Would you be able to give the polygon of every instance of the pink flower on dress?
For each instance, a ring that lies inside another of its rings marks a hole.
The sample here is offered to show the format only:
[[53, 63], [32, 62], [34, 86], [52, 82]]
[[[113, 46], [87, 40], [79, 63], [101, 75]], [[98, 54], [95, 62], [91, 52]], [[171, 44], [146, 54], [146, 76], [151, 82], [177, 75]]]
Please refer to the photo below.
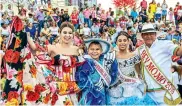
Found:
[[50, 90], [52, 93], [56, 92], [56, 86], [54, 82], [50, 83], [49, 84]]
[[17, 71], [14, 69], [10, 69], [7, 73], [7, 79], [10, 80], [13, 78], [16, 73], [17, 75]]

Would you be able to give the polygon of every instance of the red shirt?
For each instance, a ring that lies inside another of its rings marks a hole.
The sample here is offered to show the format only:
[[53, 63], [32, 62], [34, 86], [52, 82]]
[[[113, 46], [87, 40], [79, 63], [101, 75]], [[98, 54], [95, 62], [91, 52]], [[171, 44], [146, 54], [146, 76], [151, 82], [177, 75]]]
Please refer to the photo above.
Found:
[[147, 9], [147, 2], [146, 1], [142, 1], [140, 4], [140, 5], [142, 8]]
[[180, 6], [176, 7], [174, 9], [174, 15], [177, 15], [178, 13], [179, 8], [180, 10]]
[[78, 22], [78, 15], [76, 14], [71, 14], [71, 20], [73, 24], [77, 24]]

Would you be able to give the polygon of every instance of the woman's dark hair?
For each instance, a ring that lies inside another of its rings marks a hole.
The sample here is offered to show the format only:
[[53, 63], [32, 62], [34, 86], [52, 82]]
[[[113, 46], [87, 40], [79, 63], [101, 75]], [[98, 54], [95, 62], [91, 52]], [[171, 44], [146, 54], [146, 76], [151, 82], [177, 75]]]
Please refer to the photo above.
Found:
[[63, 28], [68, 27], [72, 29], [72, 31], [74, 31], [74, 27], [73, 24], [72, 24], [69, 22], [63, 22], [60, 27], [59, 30], [60, 34], [61, 33]]
[[123, 31], [121, 31], [120, 33], [119, 31], [117, 38], [116, 36], [115, 43], [116, 43], [120, 35], [121, 36], [125, 36], [129, 41], [130, 37], [129, 34], [127, 32]]

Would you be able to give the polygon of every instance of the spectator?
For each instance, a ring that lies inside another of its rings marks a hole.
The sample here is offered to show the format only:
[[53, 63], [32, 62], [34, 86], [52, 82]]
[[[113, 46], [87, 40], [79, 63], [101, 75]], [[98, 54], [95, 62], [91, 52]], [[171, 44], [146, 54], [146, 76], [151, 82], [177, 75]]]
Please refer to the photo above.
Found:
[[3, 5], [1, 4], [0, 3], [0, 8], [1, 12], [0, 10], [0, 17], [4, 12]]
[[49, 28], [51, 36], [50, 34], [50, 42], [52, 45], [53, 42], [56, 38], [59, 33], [58, 32], [59, 28], [56, 23], [56, 22], [53, 21], [50, 28]]
[[158, 3], [157, 6], [155, 17], [155, 20], [161, 19], [162, 13], [162, 9], [160, 5], [160, 3]]
[[181, 5], [178, 11], [178, 15], [177, 20], [178, 18], [178, 23], [181, 23], [182, 21], [182, 7]]
[[144, 23], [145, 21], [146, 23], [147, 18], [147, 14], [144, 8], [143, 7], [139, 13], [139, 16], [141, 16]]
[[9, 36], [11, 34], [9, 33], [8, 24], [4, 23], [1, 23], [0, 31], [2, 36], [5, 36], [6, 40]]
[[97, 17], [96, 10], [95, 8], [92, 8], [91, 13], [92, 18], [92, 22], [96, 22], [97, 21]]
[[43, 27], [45, 19], [44, 21], [44, 18], [45, 16], [43, 12], [43, 7], [40, 7], [39, 11], [36, 13], [36, 17], [38, 20], [39, 25], [38, 23], [39, 27], [38, 25], [38, 35], [39, 35], [42, 27]]
[[80, 11], [78, 18], [79, 20], [79, 25], [84, 24], [84, 19], [83, 8], [81, 8]]
[[70, 16], [68, 14], [68, 10], [67, 8], [64, 12], [64, 14], [62, 16], [62, 22], [68, 21], [67, 22], [70, 20]]
[[89, 20], [91, 13], [88, 7], [87, 6], [83, 13], [85, 18], [84, 21], [84, 23], [88, 25], [89, 28], [90, 26]]
[[30, 33], [30, 38], [31, 36], [34, 41], [37, 36], [37, 33], [35, 25], [34, 27], [32, 22], [28, 22], [28, 24], [25, 28], [25, 31], [29, 33]]
[[151, 9], [151, 13], [154, 13], [155, 15], [157, 7], [155, 0], [151, 0], [153, 1], [149, 4], [149, 9]]
[[177, 26], [178, 22], [178, 12], [180, 5], [179, 7], [179, 3], [178, 2], [175, 8], [174, 9], [174, 13], [175, 23]]
[[162, 24], [164, 24], [162, 20], [161, 22], [161, 19], [158, 19], [156, 22], [157, 29], [159, 30]]
[[112, 11], [108, 19], [109, 19], [108, 26], [114, 27], [115, 22], [114, 21], [114, 11]]
[[79, 26], [79, 30], [78, 28], [77, 31], [80, 35], [80, 36], [84, 36], [83, 27], [84, 29], [84, 24], [82, 24]]
[[166, 22], [167, 10], [168, 6], [166, 2], [166, 0], [163, 0], [163, 2], [161, 6], [162, 8], [162, 19], [165, 23]]
[[10, 17], [11, 19], [13, 15], [14, 17], [14, 12], [11, 7], [11, 4], [8, 4], [8, 10], [7, 8], [8, 14]]
[[7, 25], [9, 24], [9, 20], [6, 18], [9, 17], [5, 14], [2, 14], [2, 16], [0, 22], [1, 23], [3, 23]]
[[20, 13], [19, 14], [23, 15], [21, 16], [26, 16], [27, 11], [24, 7], [24, 5], [20, 5]]
[[70, 17], [71, 19], [71, 21], [74, 26], [74, 27], [76, 31], [78, 27], [78, 14], [76, 10], [73, 10], [73, 11]]
[[173, 22], [173, 18], [174, 12], [172, 7], [171, 6], [168, 13], [169, 17], [169, 21], [172, 22]]
[[132, 11], [131, 12], [131, 16], [133, 20], [133, 22], [135, 22], [138, 16], [138, 14], [135, 7], [134, 7]]
[[130, 17], [126, 25], [128, 27], [132, 27], [134, 23], [132, 20], [132, 17]]
[[29, 12], [28, 17], [27, 19], [29, 23], [34, 23], [34, 18], [32, 13], [30, 13]]
[[91, 31], [94, 32], [94, 33], [97, 37], [99, 33], [99, 28], [96, 24], [95, 22], [94, 22], [91, 28]]
[[143, 8], [146, 12], [147, 8], [147, 1], [145, 0], [141, 1], [140, 4], [141, 8]]
[[84, 38], [89, 38], [91, 34], [91, 30], [88, 26], [88, 24], [85, 24], [85, 27], [83, 29]]
[[105, 14], [105, 10], [102, 10], [101, 15], [100, 13], [100, 18], [101, 24], [102, 22], [106, 23], [107, 15]]
[[46, 40], [46, 38], [49, 38], [50, 40], [51, 36], [50, 29], [48, 27], [46, 23], [44, 23], [44, 27], [42, 28], [40, 33], [40, 37], [38, 37], [40, 44], [43, 44]]
[[176, 40], [178, 44], [180, 44], [181, 38], [180, 32], [176, 30], [173, 36], [172, 35], [172, 40]]

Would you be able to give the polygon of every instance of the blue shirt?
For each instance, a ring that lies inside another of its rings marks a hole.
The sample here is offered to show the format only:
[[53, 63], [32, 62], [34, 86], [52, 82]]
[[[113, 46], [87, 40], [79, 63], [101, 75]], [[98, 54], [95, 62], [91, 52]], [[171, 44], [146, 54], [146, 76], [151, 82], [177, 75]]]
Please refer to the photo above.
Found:
[[94, 32], [96, 34], [100, 33], [99, 32], [99, 27], [97, 26], [92, 26], [91, 28], [92, 32]]
[[36, 30], [35, 26], [32, 26], [31, 30], [28, 26], [26, 26], [25, 31], [30, 33], [30, 37], [31, 35], [32, 39], [35, 39]]
[[138, 13], [136, 11], [132, 11], [131, 13], [131, 17], [132, 16], [134, 20], [138, 17]]

